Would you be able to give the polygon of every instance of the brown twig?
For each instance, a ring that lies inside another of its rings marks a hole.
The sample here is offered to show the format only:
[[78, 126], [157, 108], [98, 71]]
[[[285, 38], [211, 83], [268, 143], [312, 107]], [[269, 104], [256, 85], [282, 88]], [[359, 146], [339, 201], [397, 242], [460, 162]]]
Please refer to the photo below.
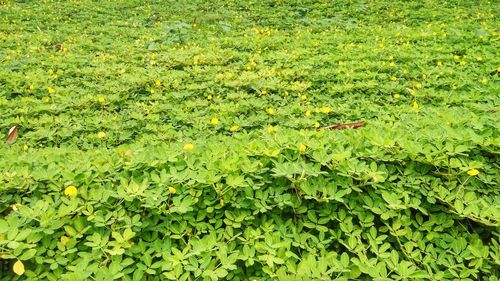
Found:
[[339, 124], [322, 127], [322, 129], [328, 129], [332, 130], [336, 129], [340, 129], [355, 128], [353, 129], [359, 128], [365, 125], [367, 123], [363, 121], [360, 122], [350, 123]]

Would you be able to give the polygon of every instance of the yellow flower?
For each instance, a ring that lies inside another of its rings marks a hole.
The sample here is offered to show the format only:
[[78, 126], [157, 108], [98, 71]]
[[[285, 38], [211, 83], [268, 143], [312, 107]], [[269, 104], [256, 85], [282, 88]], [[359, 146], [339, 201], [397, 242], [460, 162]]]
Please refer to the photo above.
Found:
[[70, 238], [66, 236], [65, 237], [64, 235], [60, 237], [60, 241], [62, 244], [63, 245], [67, 244], [70, 240]]
[[306, 118], [307, 117], [311, 116], [311, 110], [307, 110], [305, 114]]
[[13, 204], [11, 207], [13, 211], [18, 211], [18, 206], [20, 206], [20, 204]]
[[222, 199], [220, 199], [220, 203], [219, 201], [220, 206], [224, 206], [225, 204], [224, 200]]
[[307, 99], [307, 95], [303, 94], [299, 97], [303, 100], [306, 100]]
[[396, 94], [398, 93], [394, 94], [394, 98], [399, 99], [400, 98], [400, 94]]
[[423, 87], [421, 83], [416, 83], [415, 86], [416, 89], [421, 89]]
[[213, 99], [212, 98], [212, 95], [208, 95], [207, 98], [209, 100]]
[[104, 102], [105, 104], [105, 98], [103, 96], [99, 96], [98, 99], [99, 103], [103, 104]]
[[262, 95], [266, 95], [268, 93], [267, 89], [262, 89], [261, 92]]
[[64, 191], [64, 194], [70, 197], [73, 197], [77, 195], [78, 191], [76, 187], [72, 185], [71, 185], [67, 187], [66, 187]]
[[320, 123], [317, 121], [315, 121], [314, 126], [315, 128], [319, 128], [320, 127]]
[[270, 125], [269, 125], [267, 129], [268, 133], [272, 133], [276, 131], [276, 128], [274, 126]]
[[14, 263], [13, 268], [13, 272], [18, 275], [20, 276], [24, 274], [25, 270], [24, 264], [19, 260], [18, 260]]
[[483, 59], [483, 58], [479, 56], [480, 57], [476, 57], [477, 62], [478, 61], [482, 61]]
[[488, 83], [488, 79], [484, 78], [481, 80], [482, 85], [483, 84], [487, 84]]
[[214, 126], [219, 124], [219, 122], [218, 118], [215, 118], [215, 117], [210, 120], [211, 125], [215, 125]]
[[34, 85], [30, 85], [29, 88], [29, 90], [32, 90], [30, 91], [34, 90]]
[[322, 107], [321, 110], [321, 112], [327, 114], [331, 112], [331, 108], [329, 107]]
[[275, 114], [275, 110], [273, 108], [269, 108], [268, 107], [267, 112], [269, 115], [274, 115]]
[[463, 59], [462, 62], [461, 60], [459, 64], [461, 65], [465, 65], [466, 63], [465, 59], [464, 61]]
[[419, 105], [416, 100], [414, 100], [412, 105], [413, 109], [419, 109]]
[[307, 149], [306, 145], [302, 144], [300, 144], [299, 147], [299, 151], [301, 154], [305, 153]]
[[183, 150], [187, 152], [189, 152], [193, 150], [194, 149], [194, 145], [190, 143], [188, 143], [184, 145]]
[[48, 87], [47, 90], [49, 94], [51, 94], [55, 93], [55, 89], [51, 87]]
[[97, 132], [99, 133], [97, 134], [100, 139], [102, 139], [106, 137], [106, 133], [102, 131], [99, 131], [101, 132]]
[[157, 80], [155, 80], [155, 85], [156, 87], [160, 87], [161, 85], [161, 81]]
[[458, 60], [460, 57], [458, 55], [454, 55], [453, 59], [454, 57], [454, 60]]
[[234, 126], [230, 127], [230, 129], [228, 129], [232, 132], [235, 132], [239, 130], [240, 126], [236, 125], [232, 125]]
[[437, 65], [440, 66], [442, 65], [442, 61], [437, 61]]
[[480, 173], [479, 170], [475, 169], [470, 169], [472, 170], [467, 171], [467, 174], [471, 176], [475, 176], [479, 174]]
[[175, 187], [171, 186], [168, 187], [168, 192], [171, 194], [176, 194], [176, 190]]
[[397, 77], [393, 76], [391, 76], [390, 79], [392, 81], [396, 81], [397, 79]]

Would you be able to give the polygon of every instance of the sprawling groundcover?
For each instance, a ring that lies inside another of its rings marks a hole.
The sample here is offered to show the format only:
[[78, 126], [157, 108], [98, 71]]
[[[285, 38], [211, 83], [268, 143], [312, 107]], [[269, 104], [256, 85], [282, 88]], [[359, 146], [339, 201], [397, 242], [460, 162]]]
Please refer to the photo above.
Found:
[[[498, 280], [500, 273], [499, 56], [499, 3], [495, 1], [160, 1], [11, 1], [0, 0], [0, 129], [4, 138], [11, 127], [18, 126], [18, 140], [0, 143], [0, 280], [363, 280]], [[321, 129], [328, 125], [365, 121], [361, 128]]]

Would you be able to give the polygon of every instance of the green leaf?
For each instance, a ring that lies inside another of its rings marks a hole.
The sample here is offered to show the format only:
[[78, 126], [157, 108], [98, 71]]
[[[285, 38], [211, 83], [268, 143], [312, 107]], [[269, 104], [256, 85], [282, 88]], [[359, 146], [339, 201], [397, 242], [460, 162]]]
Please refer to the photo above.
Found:
[[30, 249], [26, 251], [18, 258], [21, 260], [28, 260], [32, 258], [36, 255], [37, 250], [35, 249]]
[[344, 253], [341, 254], [340, 259], [340, 260], [342, 267], [347, 268], [348, 268], [349, 264], [349, 258], [348, 254], [344, 252]]
[[454, 206], [455, 210], [459, 213], [462, 213], [464, 209], [464, 205], [460, 199], [456, 200], [455, 199]]

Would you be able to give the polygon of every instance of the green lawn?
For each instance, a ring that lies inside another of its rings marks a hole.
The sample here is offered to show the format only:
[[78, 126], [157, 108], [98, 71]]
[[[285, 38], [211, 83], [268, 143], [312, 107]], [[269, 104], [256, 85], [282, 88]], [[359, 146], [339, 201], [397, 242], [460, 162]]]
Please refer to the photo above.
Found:
[[[0, 132], [4, 139], [12, 126], [19, 128], [15, 143], [0, 143], [0, 265], [0, 280], [452, 280], [499, 280], [500, 274], [500, 85], [499, 81], [500, 3], [496, 1], [343, 1], [254, 0], [212, 1], [70, 1], [0, 0]], [[332, 131], [325, 126], [364, 121], [365, 126]]]

